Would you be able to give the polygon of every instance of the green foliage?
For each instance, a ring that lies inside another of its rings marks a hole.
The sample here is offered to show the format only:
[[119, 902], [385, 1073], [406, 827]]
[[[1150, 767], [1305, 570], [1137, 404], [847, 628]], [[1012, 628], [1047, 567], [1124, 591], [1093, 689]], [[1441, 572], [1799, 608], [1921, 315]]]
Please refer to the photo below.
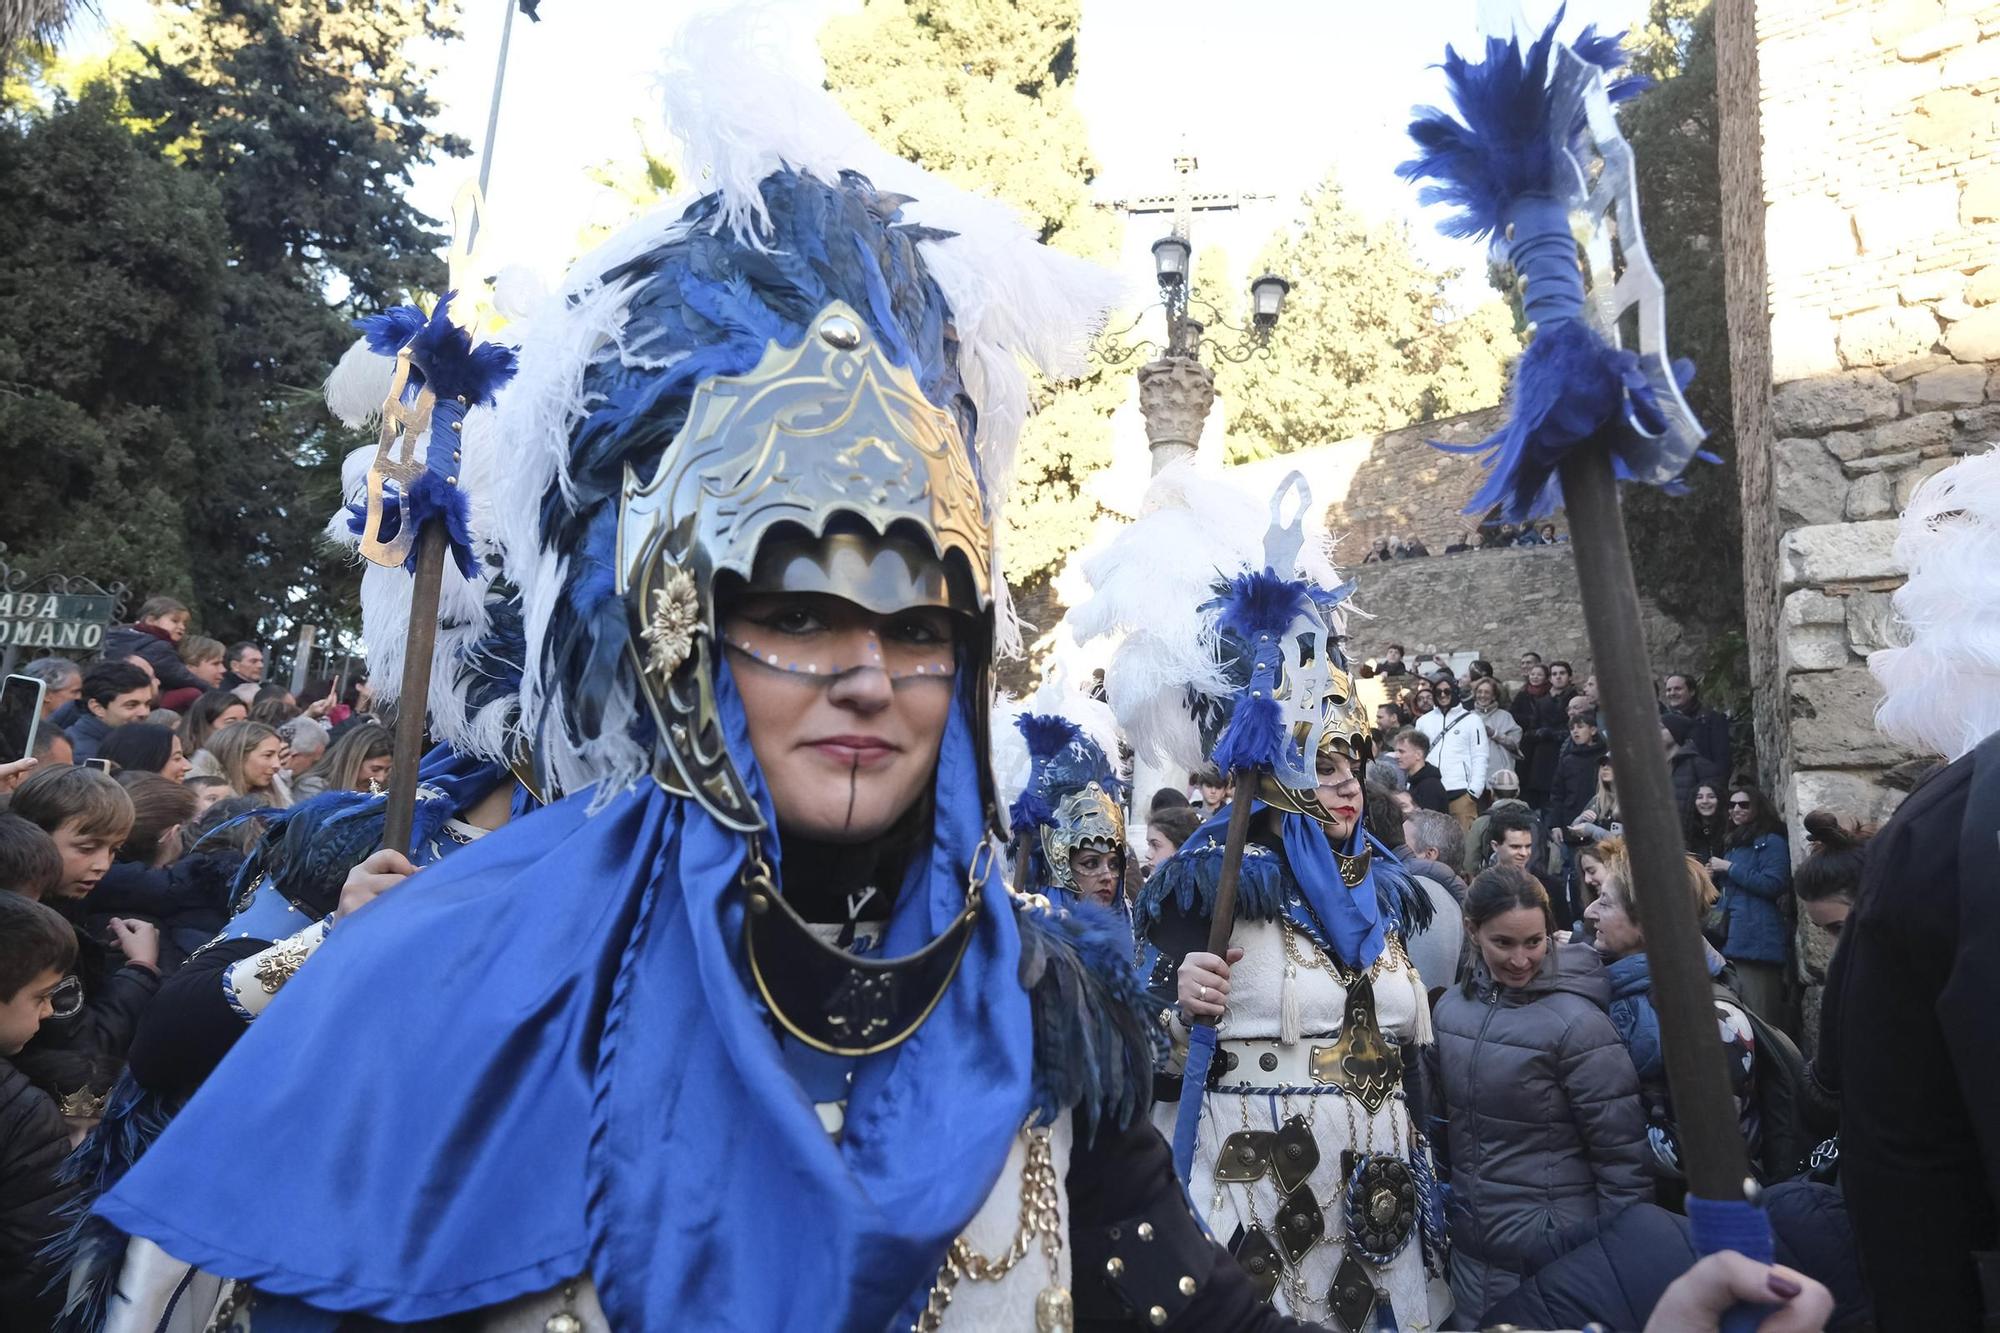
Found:
[[61, 572], [186, 596], [194, 591], [191, 533], [181, 507], [212, 478], [214, 416], [221, 396], [220, 344], [227, 277], [221, 205], [212, 183], [187, 175], [147, 153], [122, 126], [115, 97], [100, 88], [19, 130], [0, 130], [0, 179], [8, 182], [0, 208], [0, 475], [0, 529], [8, 536], [10, 562], [32, 572]]
[[1635, 71], [1655, 80], [1664, 80], [1677, 76], [1687, 65], [1697, 23], [1708, 11], [1712, 0], [1650, 0], [1646, 20], [1628, 33], [1624, 44], [1632, 56], [1631, 66]]
[[1691, 20], [1682, 66], [1620, 113], [1625, 132], [1634, 149], [1647, 246], [1667, 292], [1668, 345], [1673, 356], [1691, 358], [1698, 372], [1686, 395], [1695, 415], [1711, 432], [1706, 446], [1724, 460], [1720, 466], [1696, 463], [1688, 473], [1689, 494], [1676, 498], [1642, 486], [1625, 490], [1624, 505], [1638, 581], [1668, 613], [1718, 628], [1743, 626], [1741, 522], [1732, 416], [1720, 214], [1714, 38], [1711, 18], [1705, 11]]
[[1432, 271], [1417, 258], [1402, 222], [1370, 222], [1349, 208], [1335, 176], [1331, 173], [1303, 199], [1304, 217], [1269, 243], [1258, 264], [1293, 283], [1283, 316], [1271, 341], [1269, 357], [1218, 367], [1218, 392], [1227, 402], [1231, 461], [1257, 458], [1490, 406], [1503, 396], [1506, 364], [1520, 350], [1506, 308], [1491, 302], [1463, 319], [1444, 322], [1445, 289], [1458, 275]]
[[[877, 142], [970, 190], [999, 194], [1024, 212], [1047, 244], [1104, 261], [1114, 257], [1123, 225], [1115, 214], [1091, 207], [1087, 189], [1096, 171], [1074, 92], [1078, 0], [869, 0], [855, 13], [830, 20], [819, 38], [833, 92]], [[1002, 538], [1008, 577], [1019, 584], [1047, 574], [1083, 541], [1098, 506], [1084, 488], [1090, 476], [1110, 464], [1110, 414], [1132, 392], [1129, 370], [1095, 374], [1075, 385], [1039, 385], [1037, 407], [1023, 434]]]
[[166, 0], [160, 36], [97, 61], [43, 60], [13, 111], [0, 203], [0, 464], [10, 481], [0, 505], [14, 560], [20, 567], [123, 580], [139, 594], [169, 590], [191, 600], [202, 632], [223, 638], [285, 639], [300, 619], [336, 628], [354, 623], [355, 573], [319, 550], [319, 531], [338, 501], [338, 459], [359, 441], [333, 427], [317, 389], [352, 335], [348, 320], [418, 291], [442, 289], [441, 232], [403, 201], [414, 166], [466, 147], [427, 128], [437, 109], [425, 87], [433, 72], [412, 57], [420, 38], [450, 39], [457, 8], [444, 0], [381, 0], [364, 6], [289, 0]]
[[670, 197], [678, 187], [678, 172], [671, 160], [649, 143], [643, 123], [635, 118], [632, 128], [639, 147], [636, 161], [607, 159], [587, 171], [587, 176], [607, 193], [609, 206], [601, 219], [588, 224], [578, 235], [576, 256], [588, 253], [640, 213]]

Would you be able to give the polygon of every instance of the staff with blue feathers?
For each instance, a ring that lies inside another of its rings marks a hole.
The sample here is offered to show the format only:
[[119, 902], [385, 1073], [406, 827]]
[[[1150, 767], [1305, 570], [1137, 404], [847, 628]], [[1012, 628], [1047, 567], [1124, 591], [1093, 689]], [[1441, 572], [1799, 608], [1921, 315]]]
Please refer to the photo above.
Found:
[[[1636, 480], [1676, 490], [1704, 435], [1679, 392], [1688, 370], [1666, 361], [1663, 292], [1642, 244], [1631, 150], [1617, 129], [1610, 105], [1639, 91], [1639, 80], [1607, 78], [1625, 64], [1618, 40], [1586, 29], [1567, 46], [1555, 40], [1556, 20], [1525, 50], [1519, 38], [1488, 38], [1482, 64], [1447, 50], [1444, 67], [1459, 114], [1425, 108], [1410, 127], [1421, 155], [1399, 168], [1404, 177], [1431, 181], [1421, 198], [1458, 209], [1440, 228], [1451, 235], [1493, 238], [1518, 275], [1532, 341], [1515, 368], [1508, 422], [1497, 434], [1464, 450], [1485, 454], [1490, 477], [1466, 512], [1498, 508], [1503, 519], [1523, 522], [1565, 505], [1626, 822], [1625, 829], [1689, 1192], [1688, 1212], [1700, 1251], [1734, 1250], [1766, 1263], [1773, 1257], [1769, 1225], [1751, 1201], [1755, 1192], [1716, 1028], [1711, 988], [1696, 927], [1686, 910], [1684, 856], [1669, 776], [1657, 744], [1658, 721], [1616, 482]], [[1722, 1327], [1753, 1329], [1761, 1313], [1740, 1307]], [[1574, 219], [1586, 223], [1582, 267]], [[1637, 351], [1621, 344], [1635, 333]]]
[[[1229, 580], [1219, 600], [1218, 633], [1233, 633], [1254, 650], [1248, 683], [1238, 697], [1211, 758], [1233, 783], [1230, 811], [1206, 952], [1226, 959], [1233, 928], [1242, 865], [1260, 773], [1270, 773], [1285, 761], [1285, 751], [1292, 741], [1277, 694], [1285, 636], [1300, 618], [1318, 619], [1310, 582], [1285, 578], [1270, 567]], [[1217, 1041], [1216, 1016], [1191, 1014], [1187, 1019], [1190, 1034], [1172, 1146], [1174, 1165], [1184, 1185], [1190, 1177], [1197, 1132]], [[1305, 754], [1306, 765], [1314, 763], [1312, 753]]]

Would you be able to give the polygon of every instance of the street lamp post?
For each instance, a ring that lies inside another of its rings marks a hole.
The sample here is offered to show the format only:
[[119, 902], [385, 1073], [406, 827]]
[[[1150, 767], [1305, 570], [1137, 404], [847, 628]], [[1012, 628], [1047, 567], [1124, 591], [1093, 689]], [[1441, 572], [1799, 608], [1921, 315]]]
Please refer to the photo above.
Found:
[[[1151, 246], [1165, 323], [1165, 343], [1122, 341], [1152, 309], [1149, 305], [1129, 327], [1099, 343], [1096, 356], [1105, 364], [1123, 364], [1144, 349], [1158, 354], [1137, 369], [1141, 413], [1146, 427], [1154, 476], [1171, 464], [1194, 455], [1215, 396], [1213, 371], [1203, 363], [1202, 353], [1239, 363], [1254, 355], [1269, 355], [1268, 342], [1279, 318], [1289, 282], [1268, 272], [1251, 283], [1251, 316], [1248, 328], [1231, 325], [1193, 290], [1190, 218], [1197, 205], [1191, 184], [1198, 162], [1185, 152], [1174, 162], [1180, 179], [1174, 202], [1172, 231]], [[1237, 334], [1236, 342], [1224, 344], [1206, 336], [1212, 326]], [[1190, 313], [1193, 306], [1200, 306], [1209, 319], [1197, 319]]]

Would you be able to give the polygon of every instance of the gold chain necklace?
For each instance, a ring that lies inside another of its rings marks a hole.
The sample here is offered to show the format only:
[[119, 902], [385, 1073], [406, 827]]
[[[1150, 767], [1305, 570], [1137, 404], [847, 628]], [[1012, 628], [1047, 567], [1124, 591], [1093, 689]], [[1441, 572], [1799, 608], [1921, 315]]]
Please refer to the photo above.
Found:
[[1027, 1144], [1021, 1177], [1019, 1226], [1010, 1244], [997, 1259], [976, 1252], [962, 1235], [952, 1243], [922, 1312], [914, 1326], [914, 1333], [938, 1333], [959, 1281], [998, 1282], [1007, 1277], [1038, 1239], [1049, 1270], [1049, 1285], [1038, 1294], [1035, 1309], [1036, 1333], [1070, 1333], [1074, 1319], [1072, 1296], [1059, 1280], [1063, 1220], [1048, 1127], [1024, 1130]]

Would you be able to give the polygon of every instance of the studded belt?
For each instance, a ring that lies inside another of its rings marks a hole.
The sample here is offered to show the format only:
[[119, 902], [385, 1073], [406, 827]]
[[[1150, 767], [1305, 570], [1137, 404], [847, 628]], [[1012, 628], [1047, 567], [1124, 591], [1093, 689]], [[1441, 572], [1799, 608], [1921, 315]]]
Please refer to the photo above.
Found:
[[1318, 1034], [1290, 1044], [1271, 1040], [1220, 1040], [1215, 1064], [1221, 1068], [1217, 1086], [1243, 1083], [1261, 1086], [1319, 1087], [1336, 1086], [1352, 1089], [1355, 1081], [1342, 1064], [1338, 1034]]

